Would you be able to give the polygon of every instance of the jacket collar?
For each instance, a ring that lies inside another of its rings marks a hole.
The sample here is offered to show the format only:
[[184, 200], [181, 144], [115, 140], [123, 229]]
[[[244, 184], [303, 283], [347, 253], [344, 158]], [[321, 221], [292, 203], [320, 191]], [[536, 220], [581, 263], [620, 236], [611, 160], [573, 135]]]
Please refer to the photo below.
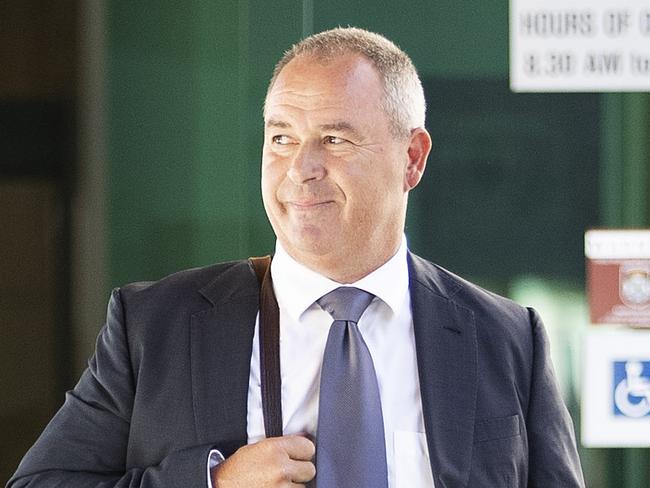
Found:
[[191, 320], [191, 374], [196, 434], [201, 444], [209, 444], [219, 439], [218, 449], [227, 457], [247, 442], [247, 399], [253, 338], [259, 299], [259, 286], [256, 276], [246, 261], [234, 265], [199, 291], [213, 306], [192, 314]]
[[477, 387], [477, 340], [474, 315], [472, 311], [457, 304], [453, 298], [462, 290], [462, 285], [435, 266], [409, 253], [409, 279], [418, 365], [424, 420], [430, 459], [435, 485], [441, 487], [456, 486], [465, 487], [469, 480], [474, 433]]

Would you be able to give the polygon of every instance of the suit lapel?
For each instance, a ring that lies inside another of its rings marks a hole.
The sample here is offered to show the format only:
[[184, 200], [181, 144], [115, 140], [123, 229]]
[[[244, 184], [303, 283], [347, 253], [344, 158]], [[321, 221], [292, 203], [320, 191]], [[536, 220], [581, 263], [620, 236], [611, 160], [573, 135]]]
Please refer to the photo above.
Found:
[[259, 290], [257, 280], [244, 263], [245, 269], [239, 269], [237, 273], [226, 273], [200, 292], [214, 304], [209, 308], [192, 315], [191, 338], [191, 371], [194, 412], [198, 438], [201, 443], [214, 443], [226, 457], [247, 442], [247, 397], [253, 336], [259, 300]]
[[414, 256], [409, 254], [410, 288], [419, 376], [425, 426], [430, 459], [436, 488], [464, 487], [468, 484], [474, 435], [477, 383], [477, 353], [476, 334], [473, 312], [454, 303], [453, 296], [461, 286], [449, 280], [432, 265]]

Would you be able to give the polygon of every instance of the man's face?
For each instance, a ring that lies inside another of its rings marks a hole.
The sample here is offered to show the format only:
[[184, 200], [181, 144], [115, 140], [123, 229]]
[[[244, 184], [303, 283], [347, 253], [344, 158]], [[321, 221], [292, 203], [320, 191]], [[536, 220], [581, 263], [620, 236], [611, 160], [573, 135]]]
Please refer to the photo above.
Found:
[[408, 192], [419, 180], [423, 167], [413, 169], [410, 138], [396, 139], [392, 133], [389, 121], [381, 106], [383, 91], [382, 83], [371, 62], [359, 55], [348, 55], [325, 63], [306, 57], [295, 58], [284, 67], [267, 97], [265, 109], [265, 135], [262, 163], [262, 190], [265, 209], [278, 239], [293, 258], [324, 275], [341, 282], [353, 281], [372, 271], [389, 259], [399, 246], [403, 229]]

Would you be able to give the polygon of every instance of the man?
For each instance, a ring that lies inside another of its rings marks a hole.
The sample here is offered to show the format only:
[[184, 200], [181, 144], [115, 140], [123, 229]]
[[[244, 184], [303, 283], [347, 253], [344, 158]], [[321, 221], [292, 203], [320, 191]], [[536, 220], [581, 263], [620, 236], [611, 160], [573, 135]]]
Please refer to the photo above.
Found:
[[[280, 333], [282, 436], [266, 439], [260, 375], [259, 283], [248, 262], [227, 263], [178, 273], [155, 283], [129, 285], [113, 292], [107, 319], [88, 369], [7, 486], [274, 487], [316, 485], [320, 488], [353, 486], [428, 487], [584, 487], [570, 419], [555, 385], [544, 329], [536, 313], [485, 291], [408, 252], [403, 235], [408, 193], [420, 182], [432, 142], [424, 127], [425, 104], [421, 85], [410, 59], [386, 38], [359, 29], [339, 28], [312, 36], [292, 48], [276, 66], [264, 107], [265, 133], [262, 163], [262, 190], [265, 209], [278, 240], [270, 272], [279, 309]], [[346, 293], [368, 297], [357, 317], [340, 319], [326, 300], [344, 284]], [[337, 322], [345, 323], [345, 347], [355, 344], [355, 367], [332, 366], [331, 342]], [[371, 390], [350, 413], [337, 416], [360, 392], [357, 386], [341, 390], [337, 377], [348, 376]], [[348, 455], [376, 453], [362, 461], [347, 462]]]

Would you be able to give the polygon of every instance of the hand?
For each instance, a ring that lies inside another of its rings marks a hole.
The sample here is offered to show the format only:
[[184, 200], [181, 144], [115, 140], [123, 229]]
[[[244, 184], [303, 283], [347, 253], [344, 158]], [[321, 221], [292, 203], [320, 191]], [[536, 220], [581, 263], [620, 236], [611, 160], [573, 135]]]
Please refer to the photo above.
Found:
[[266, 488], [305, 487], [304, 483], [311, 481], [315, 475], [315, 467], [312, 461], [315, 453], [315, 447], [313, 442], [305, 437], [296, 435], [264, 439], [257, 443], [245, 446], [237, 450], [234, 454], [214, 468], [211, 473], [213, 486], [217, 488], [246, 488], [253, 487]]

